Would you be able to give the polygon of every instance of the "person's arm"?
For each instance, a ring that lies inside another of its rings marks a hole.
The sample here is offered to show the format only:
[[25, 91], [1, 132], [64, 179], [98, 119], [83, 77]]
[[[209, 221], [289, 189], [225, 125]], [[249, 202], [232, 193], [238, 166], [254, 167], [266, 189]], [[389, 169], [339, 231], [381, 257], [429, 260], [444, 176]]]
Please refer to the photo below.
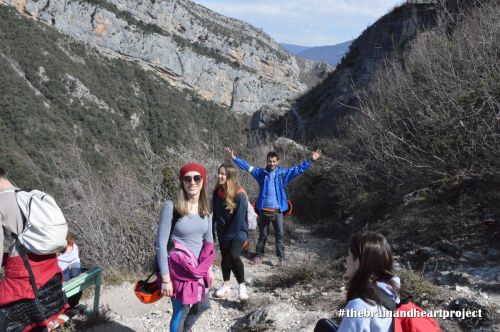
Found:
[[212, 219], [212, 227], [211, 225], [212, 230], [213, 242], [215, 243], [217, 239], [217, 231], [216, 229], [217, 217], [215, 209], [216, 209], [216, 197], [217, 193], [215, 192], [213, 192], [212, 199], [212, 206], [213, 210]]
[[213, 226], [213, 221], [212, 223], [213, 218], [213, 214], [210, 214], [208, 217], [208, 228], [203, 237], [204, 242], [214, 243], [213, 230], [212, 232]]
[[231, 157], [236, 166], [243, 170], [248, 172], [257, 180], [259, 179], [258, 178], [261, 174], [263, 170], [260, 168], [252, 166], [242, 159], [238, 158], [234, 153], [234, 151], [229, 148], [226, 147], [225, 150]]
[[160, 218], [156, 240], [156, 247], [157, 259], [160, 271], [161, 276], [164, 281], [170, 281], [168, 262], [168, 256], [167, 247], [171, 229], [173, 214], [173, 209], [174, 209], [172, 201], [167, 201], [160, 214]]
[[234, 221], [239, 223], [241, 229], [239, 230], [244, 229], [248, 230], [247, 221], [246, 222], [248, 206], [248, 202], [247, 198], [245, 194], [241, 192], [235, 197], [235, 202], [237, 205], [236, 213], [235, 214]]
[[4, 236], [4, 231], [3, 227], [4, 221], [4, 217], [1, 211], [0, 212], [0, 267], [2, 267], [4, 262], [3, 261], [3, 256]]
[[236, 156], [233, 160], [236, 166], [237, 166], [241, 169], [248, 172], [257, 180], [258, 180], [263, 171], [261, 168], [252, 166], [245, 161], [237, 157]]
[[310, 167], [311, 163], [311, 162], [308, 158], [301, 163], [292, 167], [284, 169], [283, 172], [284, 177], [283, 181], [283, 185], [286, 185], [295, 178], [304, 172]]
[[290, 168], [284, 169], [283, 173], [284, 173], [283, 185], [286, 185], [296, 177], [304, 172], [310, 167], [311, 163], [317, 160], [321, 157], [322, 152], [321, 149], [317, 149], [312, 152], [311, 157], [311, 158], [306, 160], [299, 164]]
[[[207, 233], [206, 231], [203, 238], [205, 242], [212, 243], [214, 242], [213, 231], [212, 232], [213, 226], [213, 214], [210, 214], [208, 218], [208, 228]], [[209, 287], [213, 287], [212, 286], [215, 279], [213, 272], [213, 265], [211, 265], [209, 271]]]

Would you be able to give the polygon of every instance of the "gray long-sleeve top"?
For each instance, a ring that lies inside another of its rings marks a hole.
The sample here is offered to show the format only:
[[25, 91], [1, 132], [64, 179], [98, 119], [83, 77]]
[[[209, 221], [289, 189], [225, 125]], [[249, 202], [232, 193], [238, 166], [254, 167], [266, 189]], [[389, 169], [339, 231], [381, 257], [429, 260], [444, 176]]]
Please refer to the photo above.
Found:
[[[1, 192], [0, 195], [0, 267], [3, 259], [4, 242], [4, 238], [5, 234], [13, 233], [17, 235], [21, 234], [23, 230], [24, 225], [22, 215], [18, 206], [15, 192]], [[11, 257], [19, 255], [14, 245], [13, 246], [14, 242], [12, 242], [9, 247], [10, 254], [8, 255]]]
[[[180, 242], [190, 249], [197, 258], [200, 255], [204, 242], [208, 242], [213, 243], [212, 224], [212, 214], [206, 217], [202, 217], [197, 214], [195, 215], [189, 214], [179, 218], [172, 232], [172, 239]], [[156, 241], [156, 248], [158, 263], [160, 270], [160, 274], [164, 275], [169, 273], [167, 248], [173, 217], [174, 206], [172, 200], [167, 200], [160, 214], [160, 218]]]

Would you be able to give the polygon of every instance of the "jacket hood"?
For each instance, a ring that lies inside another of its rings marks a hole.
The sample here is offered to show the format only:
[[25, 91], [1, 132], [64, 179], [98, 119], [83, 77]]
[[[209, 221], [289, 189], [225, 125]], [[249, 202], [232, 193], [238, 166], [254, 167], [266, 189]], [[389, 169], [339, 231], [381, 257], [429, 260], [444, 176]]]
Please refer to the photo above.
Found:
[[[382, 292], [391, 297], [395, 302], [399, 303], [400, 299], [397, 291], [393, 289], [394, 288], [390, 285], [386, 283], [376, 281], [377, 285]], [[401, 284], [400, 283], [400, 278], [396, 276], [392, 278], [392, 280], [397, 286], [399, 288]]]

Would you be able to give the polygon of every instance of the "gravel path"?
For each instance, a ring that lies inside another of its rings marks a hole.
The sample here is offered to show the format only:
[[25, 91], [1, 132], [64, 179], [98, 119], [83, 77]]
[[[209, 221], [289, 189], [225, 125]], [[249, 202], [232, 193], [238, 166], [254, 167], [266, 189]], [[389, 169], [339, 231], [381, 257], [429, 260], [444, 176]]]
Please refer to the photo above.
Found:
[[[249, 264], [249, 259], [245, 256], [244, 260], [246, 277], [250, 299], [247, 303], [240, 303], [237, 297], [237, 283], [233, 278], [233, 291], [227, 299], [211, 299], [211, 309], [202, 316], [195, 326], [193, 330], [207, 332], [237, 330], [244, 324], [245, 316], [249, 313], [266, 306], [272, 308], [269, 313], [275, 319], [273, 330], [303, 331], [312, 329], [317, 319], [328, 316], [332, 313], [304, 310], [304, 305], [299, 305], [298, 290], [288, 288], [284, 290], [279, 288], [270, 292], [263, 287], [261, 281], [280, 272], [281, 267], [277, 266], [277, 259], [274, 255], [274, 243], [270, 236], [267, 246], [267, 256], [263, 259], [263, 264], [255, 266]], [[108, 307], [111, 321], [85, 330], [89, 332], [98, 331], [168, 331], [168, 325], [172, 312], [172, 308], [169, 299], [164, 298], [154, 304], [148, 305], [143, 304], [134, 296], [132, 284], [127, 282], [117, 286], [102, 285], [101, 306]], [[335, 253], [338, 243], [330, 239], [318, 239], [312, 236], [308, 229], [289, 225], [289, 240], [286, 248], [287, 256], [289, 260], [287, 269], [320, 259], [327, 259]], [[219, 268], [215, 268], [216, 288], [222, 283], [222, 274]], [[317, 296], [329, 296], [324, 293]]]

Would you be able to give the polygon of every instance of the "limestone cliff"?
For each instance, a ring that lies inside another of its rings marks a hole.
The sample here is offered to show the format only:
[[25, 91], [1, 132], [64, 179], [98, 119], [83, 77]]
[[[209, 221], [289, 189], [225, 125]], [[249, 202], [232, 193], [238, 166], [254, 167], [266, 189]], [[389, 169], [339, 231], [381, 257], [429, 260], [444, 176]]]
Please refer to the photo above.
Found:
[[304, 63], [286, 52], [266, 34], [249, 24], [217, 14], [188, 0], [143, 1], [123, 0], [0, 0], [2, 2], [15, 7], [19, 12], [46, 23], [75, 38], [103, 50], [107, 54], [137, 61], [157, 71], [172, 84], [179, 87], [191, 89], [204, 98], [237, 111], [251, 113], [265, 106], [274, 107], [285, 104], [306, 91], [308, 87], [318, 83], [331, 68], [324, 65], [317, 65], [311, 62]]

